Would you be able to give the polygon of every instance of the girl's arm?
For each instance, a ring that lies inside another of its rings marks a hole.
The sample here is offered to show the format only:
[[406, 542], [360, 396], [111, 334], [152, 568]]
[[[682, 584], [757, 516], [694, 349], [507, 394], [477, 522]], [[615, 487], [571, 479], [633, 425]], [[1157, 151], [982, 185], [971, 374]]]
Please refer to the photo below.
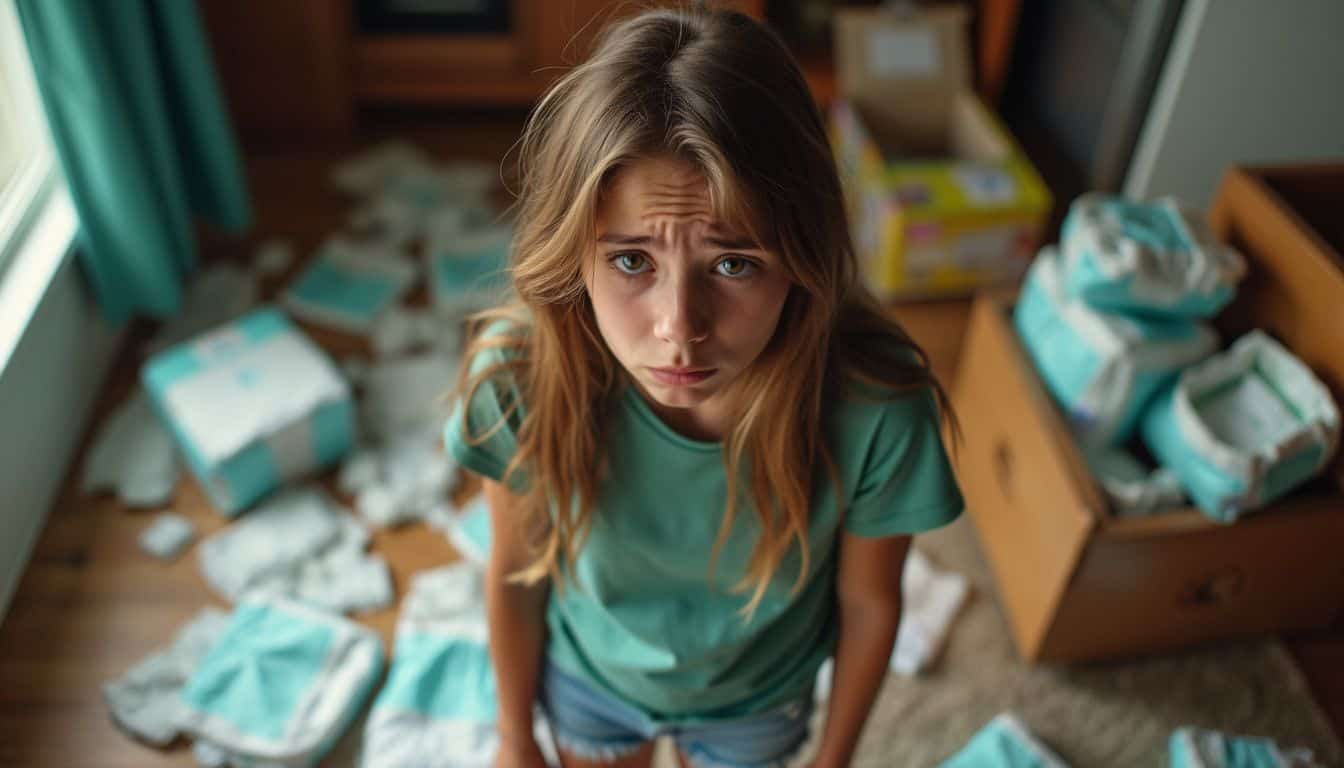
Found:
[[489, 644], [498, 690], [498, 728], [501, 741], [499, 765], [545, 765], [533, 737], [533, 705], [537, 693], [545, 633], [544, 613], [549, 591], [549, 582], [526, 586], [506, 581], [509, 575], [528, 565], [528, 554], [520, 522], [519, 498], [502, 485], [487, 479], [484, 483], [491, 519], [491, 551], [486, 573], [486, 596]]
[[837, 581], [839, 632], [827, 722], [814, 766], [818, 768], [838, 768], [849, 764], [877, 693], [886, 675], [901, 615], [902, 575], [911, 536], [864, 538], [845, 533], [841, 543]]

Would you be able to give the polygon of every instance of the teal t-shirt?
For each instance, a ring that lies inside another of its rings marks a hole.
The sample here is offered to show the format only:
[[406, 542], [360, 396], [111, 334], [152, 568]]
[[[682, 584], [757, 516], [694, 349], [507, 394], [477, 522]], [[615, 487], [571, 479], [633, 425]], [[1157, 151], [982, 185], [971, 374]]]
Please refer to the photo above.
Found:
[[[913, 534], [951, 523], [963, 510], [963, 501], [944, 450], [933, 396], [923, 393], [888, 400], [848, 399], [831, 403], [826, 430], [847, 510], [841, 520], [828, 472], [816, 472], [808, 536], [810, 567], [800, 591], [790, 595], [801, 561], [794, 546], [749, 622], [739, 612], [750, 596], [731, 589], [743, 576], [759, 529], [752, 509], [741, 507], [709, 581], [711, 553], [724, 514], [727, 482], [720, 444], [690, 440], [666, 426], [634, 387], [626, 387], [611, 411], [605, 454], [610, 470], [599, 491], [590, 532], [563, 590], [552, 589], [547, 611], [549, 660], [560, 668], [620, 697], [659, 723], [708, 722], [765, 711], [808, 694], [820, 664], [832, 653], [837, 633], [835, 583], [841, 530], [866, 538]], [[516, 449], [521, 413], [479, 446], [466, 443], [463, 416], [469, 414], [472, 435], [479, 435], [500, 421], [502, 403], [519, 394], [506, 375], [484, 382], [465, 411], [458, 403], [445, 428], [445, 447], [463, 467], [498, 481]], [[470, 362], [473, 372], [503, 358], [504, 351], [491, 350]]]

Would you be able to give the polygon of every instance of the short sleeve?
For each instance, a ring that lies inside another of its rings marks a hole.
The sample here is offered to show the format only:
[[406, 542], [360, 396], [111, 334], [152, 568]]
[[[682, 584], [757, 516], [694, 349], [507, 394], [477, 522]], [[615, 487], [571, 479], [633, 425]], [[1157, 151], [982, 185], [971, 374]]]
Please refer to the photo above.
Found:
[[[454, 404], [444, 429], [444, 449], [464, 468], [496, 481], [502, 481], [506, 468], [518, 449], [517, 437], [524, 414], [518, 387], [511, 370], [502, 367], [479, 383], [467, 404], [460, 397]], [[470, 366], [468, 376], [474, 376], [494, 366], [507, 362], [511, 353], [504, 349], [496, 347], [482, 350], [463, 363]], [[499, 321], [483, 330], [483, 336], [502, 335], [508, 331], [509, 325]], [[519, 403], [510, 414], [509, 409], [511, 403]]]
[[846, 532], [866, 538], [913, 534], [940, 527], [955, 520], [964, 509], [964, 502], [942, 440], [937, 407], [931, 393], [923, 392], [875, 404], [877, 425], [871, 436], [852, 502], [845, 516]]

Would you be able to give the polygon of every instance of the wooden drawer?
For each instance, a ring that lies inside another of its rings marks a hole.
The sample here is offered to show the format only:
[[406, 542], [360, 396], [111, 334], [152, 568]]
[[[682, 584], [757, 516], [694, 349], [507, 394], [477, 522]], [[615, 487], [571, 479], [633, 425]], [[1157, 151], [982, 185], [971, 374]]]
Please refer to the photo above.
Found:
[[[1239, 635], [1311, 628], [1330, 624], [1344, 604], [1344, 459], [1337, 458], [1325, 477], [1231, 526], [1212, 522], [1193, 507], [1146, 518], [1114, 518], [1059, 412], [1041, 382], [1012, 325], [1009, 301], [983, 294], [973, 309], [953, 394], [967, 437], [956, 461], [969, 509], [1020, 655], [1027, 659], [1069, 661], [1140, 655]], [[1344, 276], [1338, 268], [1338, 254], [1252, 172], [1234, 170], [1225, 181], [1213, 219], [1216, 232], [1247, 254], [1252, 276], [1236, 301], [1218, 320], [1226, 342], [1253, 326], [1269, 329], [1309, 364], [1344, 404]]]

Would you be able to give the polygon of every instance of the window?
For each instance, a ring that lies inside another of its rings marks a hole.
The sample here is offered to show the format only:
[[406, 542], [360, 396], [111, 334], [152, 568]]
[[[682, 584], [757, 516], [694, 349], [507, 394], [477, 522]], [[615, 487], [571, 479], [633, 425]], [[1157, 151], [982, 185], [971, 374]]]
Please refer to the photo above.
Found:
[[41, 208], [52, 186], [55, 164], [44, 115], [36, 89], [14, 2], [10, 0], [0, 0], [0, 279]]

